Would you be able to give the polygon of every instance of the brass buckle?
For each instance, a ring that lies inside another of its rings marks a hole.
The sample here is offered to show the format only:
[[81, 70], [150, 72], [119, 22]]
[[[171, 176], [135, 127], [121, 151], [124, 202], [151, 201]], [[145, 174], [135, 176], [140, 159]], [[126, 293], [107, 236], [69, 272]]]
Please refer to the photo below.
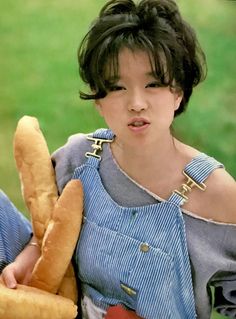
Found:
[[199, 190], [204, 191], [206, 190], [206, 185], [204, 183], [200, 183], [200, 184], [195, 181], [184, 171], [183, 172], [184, 175], [187, 179], [187, 181], [181, 185], [181, 189], [179, 190], [174, 190], [174, 192], [181, 196], [186, 202], [188, 200], [188, 196], [186, 194], [191, 192], [193, 188], [193, 187], [197, 187]]
[[87, 139], [94, 142], [91, 146], [92, 146], [93, 150], [93, 152], [87, 152], [86, 151], [85, 156], [88, 157], [92, 156], [96, 158], [101, 159], [101, 156], [97, 154], [97, 152], [101, 152], [102, 150], [103, 143], [111, 143], [113, 140], [114, 139], [110, 140], [102, 139], [90, 137], [88, 135]]

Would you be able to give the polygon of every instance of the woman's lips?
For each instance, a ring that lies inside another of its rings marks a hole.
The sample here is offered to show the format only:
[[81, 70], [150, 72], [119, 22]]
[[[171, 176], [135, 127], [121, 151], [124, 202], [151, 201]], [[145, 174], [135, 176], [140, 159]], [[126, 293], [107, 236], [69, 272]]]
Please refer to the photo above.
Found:
[[142, 118], [134, 118], [136, 119], [132, 119], [128, 124], [128, 127], [133, 131], [140, 131], [146, 129], [150, 124], [151, 123], [147, 120]]

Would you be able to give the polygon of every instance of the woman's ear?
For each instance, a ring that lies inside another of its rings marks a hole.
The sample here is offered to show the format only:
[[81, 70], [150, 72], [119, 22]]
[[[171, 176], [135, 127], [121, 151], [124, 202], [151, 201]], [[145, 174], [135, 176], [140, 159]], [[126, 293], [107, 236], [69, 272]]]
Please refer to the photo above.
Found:
[[178, 109], [183, 98], [183, 94], [182, 90], [176, 90], [174, 94], [175, 98], [175, 105], [174, 110], [177, 110]]
[[103, 117], [102, 107], [99, 100], [95, 100], [95, 107], [101, 116]]

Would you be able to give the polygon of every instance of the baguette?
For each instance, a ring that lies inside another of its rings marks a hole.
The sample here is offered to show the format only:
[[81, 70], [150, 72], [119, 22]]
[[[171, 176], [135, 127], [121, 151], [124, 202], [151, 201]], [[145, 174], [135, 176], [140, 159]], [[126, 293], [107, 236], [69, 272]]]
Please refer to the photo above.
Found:
[[[17, 285], [17, 289], [10, 289], [0, 282], [0, 318], [9, 319], [47, 319], [51, 318], [56, 319], [74, 319], [77, 315], [77, 307], [75, 304], [77, 300], [77, 292], [76, 281], [71, 263], [70, 262], [79, 234], [82, 219], [83, 203], [83, 192], [80, 180], [72, 180], [66, 186], [59, 199], [56, 184], [55, 175], [47, 145], [41, 132], [36, 118], [25, 116], [19, 122], [15, 133], [14, 142], [14, 154], [21, 181], [23, 197], [30, 212], [34, 234], [41, 246], [42, 254], [34, 268], [31, 281], [31, 286]], [[59, 288], [62, 281], [63, 283], [61, 290]]]
[[[58, 194], [54, 169], [52, 165], [51, 160], [46, 141], [42, 133], [37, 119], [29, 116], [24, 116], [19, 120], [14, 137], [14, 152], [16, 164], [20, 175], [23, 198], [30, 213], [33, 228], [33, 232], [38, 241], [41, 246], [45, 233], [50, 221], [50, 227], [47, 232], [48, 233], [53, 223], [52, 214], [55, 205], [58, 199]], [[57, 250], [58, 255], [57, 259], [60, 272], [52, 277], [52, 273], [48, 272], [40, 273], [40, 269], [44, 269], [43, 263], [49, 264], [45, 258], [45, 252], [47, 248], [46, 242], [43, 246], [44, 255], [36, 266], [31, 282], [32, 286], [40, 287], [44, 287], [43, 283], [49, 282], [47, 290], [55, 292], [55, 289], [51, 289], [52, 285], [57, 286], [59, 281], [62, 280], [62, 285], [57, 292], [58, 294], [71, 299], [76, 304], [78, 300], [77, 284], [72, 264], [70, 264], [64, 278], [61, 277], [65, 267], [67, 267], [67, 261], [63, 266], [64, 246], [62, 242], [61, 251]], [[50, 247], [55, 246], [58, 238], [54, 237], [54, 242], [50, 242]], [[77, 219], [71, 219], [71, 228]], [[39, 279], [43, 277], [43, 282], [39, 286]], [[75, 201], [80, 201], [78, 205], [82, 204], [79, 196]], [[81, 216], [78, 215], [78, 222], [81, 223]], [[68, 215], [63, 218], [69, 218], [70, 213], [68, 210]], [[71, 197], [67, 202], [74, 201]], [[63, 222], [61, 222], [61, 227], [64, 227]], [[79, 236], [79, 232], [76, 237], [74, 233], [74, 238]], [[76, 227], [80, 228], [79, 223]]]
[[66, 273], [63, 278], [58, 291], [57, 292], [58, 295], [71, 299], [76, 305], [78, 301], [78, 294], [77, 283], [75, 275], [73, 265], [72, 267], [72, 263], [70, 263], [67, 269]]
[[55, 175], [47, 145], [36, 118], [28, 116], [24, 116], [19, 120], [14, 137], [14, 155], [21, 182], [23, 197], [31, 216], [33, 232], [40, 244], [41, 243], [49, 221], [51, 217], [51, 213], [58, 198], [58, 192], [56, 184]]
[[77, 314], [77, 306], [69, 299], [40, 290], [39, 289], [22, 285], [17, 285], [17, 289], [11, 289], [7, 288], [4, 284], [0, 283], [0, 294], [1, 298], [0, 307], [0, 318], [5, 319], [47, 319], [51, 318], [56, 319], [71, 319], [76, 318]]
[[81, 182], [78, 180], [72, 180], [67, 183], [55, 206], [42, 243], [41, 252], [41, 256], [38, 260], [33, 270], [32, 277], [30, 283], [31, 286], [53, 293], [57, 293], [63, 277], [65, 274], [71, 259], [77, 242], [82, 220], [83, 204], [83, 191]]

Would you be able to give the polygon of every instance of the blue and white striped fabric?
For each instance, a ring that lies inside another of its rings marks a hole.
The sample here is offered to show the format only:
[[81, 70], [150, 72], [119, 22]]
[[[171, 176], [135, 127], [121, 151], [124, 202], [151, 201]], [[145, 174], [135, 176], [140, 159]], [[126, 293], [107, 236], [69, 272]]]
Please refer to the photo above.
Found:
[[29, 241], [31, 237], [31, 227], [30, 223], [16, 208], [11, 202], [7, 196], [0, 190], [0, 272], [8, 263], [12, 262], [21, 251], [24, 247]]
[[[73, 178], [82, 180], [84, 190], [84, 223], [75, 255], [75, 259], [84, 294], [90, 298], [99, 307], [106, 309], [109, 305], [120, 304], [135, 310], [138, 315], [146, 319], [192, 319], [196, 317], [190, 263], [187, 248], [184, 223], [180, 207], [174, 199], [180, 197], [176, 192], [168, 201], [146, 206], [132, 208], [119, 206], [109, 195], [103, 186], [99, 173], [99, 159], [91, 156], [84, 165], [76, 169]], [[95, 132], [94, 137], [111, 139], [111, 131], [104, 130], [99, 132]], [[199, 160], [195, 159], [193, 170], [187, 166], [188, 172], [191, 177]], [[210, 174], [215, 163], [207, 172], [201, 182]]]
[[220, 163], [213, 158], [206, 155], [207, 154], [202, 153], [201, 154], [192, 159], [192, 161], [186, 166], [184, 171], [194, 180], [199, 184], [204, 182], [207, 177], [211, 174], [211, 172], [217, 168], [220, 168], [225, 167]]

